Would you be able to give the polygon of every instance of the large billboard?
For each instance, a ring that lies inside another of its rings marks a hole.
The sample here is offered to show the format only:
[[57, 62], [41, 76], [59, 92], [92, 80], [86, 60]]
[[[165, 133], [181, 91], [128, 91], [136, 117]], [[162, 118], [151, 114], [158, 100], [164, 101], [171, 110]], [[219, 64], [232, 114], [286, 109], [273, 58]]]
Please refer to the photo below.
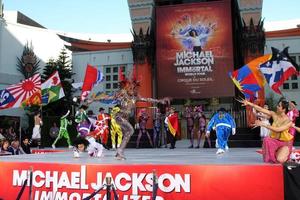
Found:
[[157, 67], [158, 89], [158, 97], [168, 96], [176, 98], [201, 98], [234, 96], [234, 86], [228, 75], [228, 71], [233, 71], [233, 47], [232, 34], [231, 11], [230, 1], [219, 1], [215, 2], [206, 2], [191, 4], [184, 4], [173, 6], [164, 6], [156, 8], [156, 49]]

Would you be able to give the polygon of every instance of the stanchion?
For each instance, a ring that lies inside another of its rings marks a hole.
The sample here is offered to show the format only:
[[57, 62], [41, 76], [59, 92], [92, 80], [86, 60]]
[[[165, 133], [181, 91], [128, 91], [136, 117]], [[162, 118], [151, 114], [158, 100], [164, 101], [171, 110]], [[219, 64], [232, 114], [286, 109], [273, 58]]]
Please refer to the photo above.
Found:
[[34, 168], [30, 167], [29, 182], [29, 200], [32, 200], [32, 193], [33, 179], [32, 181], [33, 177], [33, 169]]
[[152, 175], [153, 173], [153, 179], [152, 177], [153, 181], [153, 185], [152, 188], [153, 186], [152, 195], [152, 200], [156, 200], [157, 193], [158, 187], [158, 183], [156, 171], [154, 168]]
[[83, 199], [84, 200], [89, 200], [91, 199], [97, 194], [104, 188], [106, 188], [106, 200], [111, 200], [111, 190], [113, 190], [114, 196], [114, 200], [118, 200], [118, 196], [116, 190], [115, 191], [115, 187], [112, 183], [112, 178], [110, 177], [106, 177], [106, 184], [105, 184], [97, 190], [94, 192], [89, 196]]
[[17, 198], [16, 199], [16, 200], [20, 200], [20, 198], [21, 198], [23, 193], [28, 181], [28, 177], [24, 182], [20, 191], [18, 194]]
[[16, 200], [20, 200], [22, 196], [26, 186], [28, 182], [29, 179], [29, 200], [31, 200], [32, 188], [32, 178], [33, 174], [32, 176], [33, 173], [32, 166], [29, 171], [29, 173], [26, 180], [24, 182], [20, 191], [17, 196]]
[[111, 200], [111, 177], [106, 177], [106, 198], [107, 200]]

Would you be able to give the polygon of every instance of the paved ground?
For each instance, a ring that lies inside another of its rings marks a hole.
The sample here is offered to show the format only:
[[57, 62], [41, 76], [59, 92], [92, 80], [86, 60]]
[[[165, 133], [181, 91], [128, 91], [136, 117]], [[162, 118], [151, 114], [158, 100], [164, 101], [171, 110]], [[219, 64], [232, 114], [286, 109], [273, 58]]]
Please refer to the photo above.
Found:
[[65, 152], [42, 154], [16, 155], [17, 156], [0, 156], [0, 162], [27, 162], [60, 163], [89, 164], [163, 164], [186, 165], [197, 165], [201, 164], [206, 165], [212, 164], [213, 165], [247, 165], [251, 164], [258, 165], [264, 165], [261, 154], [256, 152], [260, 148], [230, 148], [229, 151], [221, 155], [215, 155], [216, 149], [214, 148], [209, 149], [205, 148], [195, 149], [188, 149], [189, 144], [188, 140], [177, 141], [175, 149], [164, 148], [152, 149], [126, 149], [125, 154], [128, 160], [122, 161], [116, 160], [114, 157], [115, 151], [111, 150], [104, 150], [104, 158], [96, 158], [90, 157], [85, 153], [81, 155], [81, 158], [73, 158], [73, 152], [67, 148]]

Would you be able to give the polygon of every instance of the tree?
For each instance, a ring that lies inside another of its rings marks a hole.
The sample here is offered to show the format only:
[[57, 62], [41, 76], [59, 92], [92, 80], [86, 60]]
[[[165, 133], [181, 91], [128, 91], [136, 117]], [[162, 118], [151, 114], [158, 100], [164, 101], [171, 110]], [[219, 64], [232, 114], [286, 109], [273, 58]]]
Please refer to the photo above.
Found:
[[40, 61], [37, 57], [33, 51], [33, 47], [31, 42], [30, 47], [27, 41], [24, 47], [23, 52], [21, 58], [17, 58], [17, 69], [20, 73], [21, 72], [25, 79], [27, 79], [31, 77], [35, 74], [39, 73], [40, 68], [39, 65]]
[[43, 82], [49, 78], [56, 70], [58, 70], [57, 64], [56, 64], [55, 60], [51, 58], [46, 64], [43, 70], [43, 74], [41, 76], [42, 82]]
[[68, 101], [72, 101], [72, 93], [74, 92], [71, 84], [74, 80], [73, 81], [72, 77], [75, 73], [72, 72], [73, 67], [70, 61], [65, 48], [63, 48], [60, 53], [59, 57], [56, 62], [58, 69], [59, 74], [61, 79], [65, 94], [65, 99]]
[[65, 97], [59, 100], [49, 104], [43, 107], [43, 113], [46, 113], [46, 115], [60, 115], [62, 111], [63, 113], [65, 109], [65, 108], [71, 105], [72, 103], [72, 97], [73, 89], [71, 84], [73, 81], [72, 77], [75, 73], [71, 72], [73, 68], [71, 62], [68, 57], [66, 50], [67, 49], [62, 49], [57, 60], [51, 59], [47, 62], [42, 75], [42, 81], [44, 81], [48, 79], [55, 71], [58, 71], [62, 84], [63, 89], [65, 94]]

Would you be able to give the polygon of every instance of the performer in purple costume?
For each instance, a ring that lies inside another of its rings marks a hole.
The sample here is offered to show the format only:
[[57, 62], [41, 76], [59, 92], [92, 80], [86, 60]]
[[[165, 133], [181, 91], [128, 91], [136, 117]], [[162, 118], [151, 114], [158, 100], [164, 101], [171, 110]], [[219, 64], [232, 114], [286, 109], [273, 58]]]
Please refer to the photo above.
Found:
[[194, 139], [194, 135], [193, 132], [194, 126], [193, 111], [191, 107], [189, 106], [188, 106], [185, 108], [184, 117], [186, 119], [187, 127], [187, 134], [190, 138], [190, 141], [191, 145], [187, 148], [192, 148], [194, 147], [193, 143]]
[[157, 108], [155, 108], [155, 112], [153, 120], [153, 142], [154, 148], [156, 148], [160, 147], [161, 143], [160, 139], [161, 135], [161, 128], [162, 120], [162, 116], [159, 109]]
[[[202, 107], [203, 106], [196, 106], [195, 109], [195, 120], [197, 120], [199, 125], [199, 130], [197, 132], [197, 143], [198, 141], [196, 148], [200, 148], [200, 144], [201, 138], [204, 133], [205, 136], [206, 130], [206, 118], [203, 112]], [[209, 137], [204, 137], [207, 138], [208, 144], [210, 149], [211, 147], [211, 141]]]
[[149, 117], [145, 109], [143, 109], [140, 111], [141, 113], [138, 120], [139, 122], [139, 132], [136, 143], [136, 148], [139, 148], [140, 139], [141, 139], [143, 133], [144, 135], [144, 132], [147, 136], [149, 140], [150, 145], [153, 147], [152, 140], [149, 134], [149, 133], [146, 128], [147, 122], [149, 118]]

